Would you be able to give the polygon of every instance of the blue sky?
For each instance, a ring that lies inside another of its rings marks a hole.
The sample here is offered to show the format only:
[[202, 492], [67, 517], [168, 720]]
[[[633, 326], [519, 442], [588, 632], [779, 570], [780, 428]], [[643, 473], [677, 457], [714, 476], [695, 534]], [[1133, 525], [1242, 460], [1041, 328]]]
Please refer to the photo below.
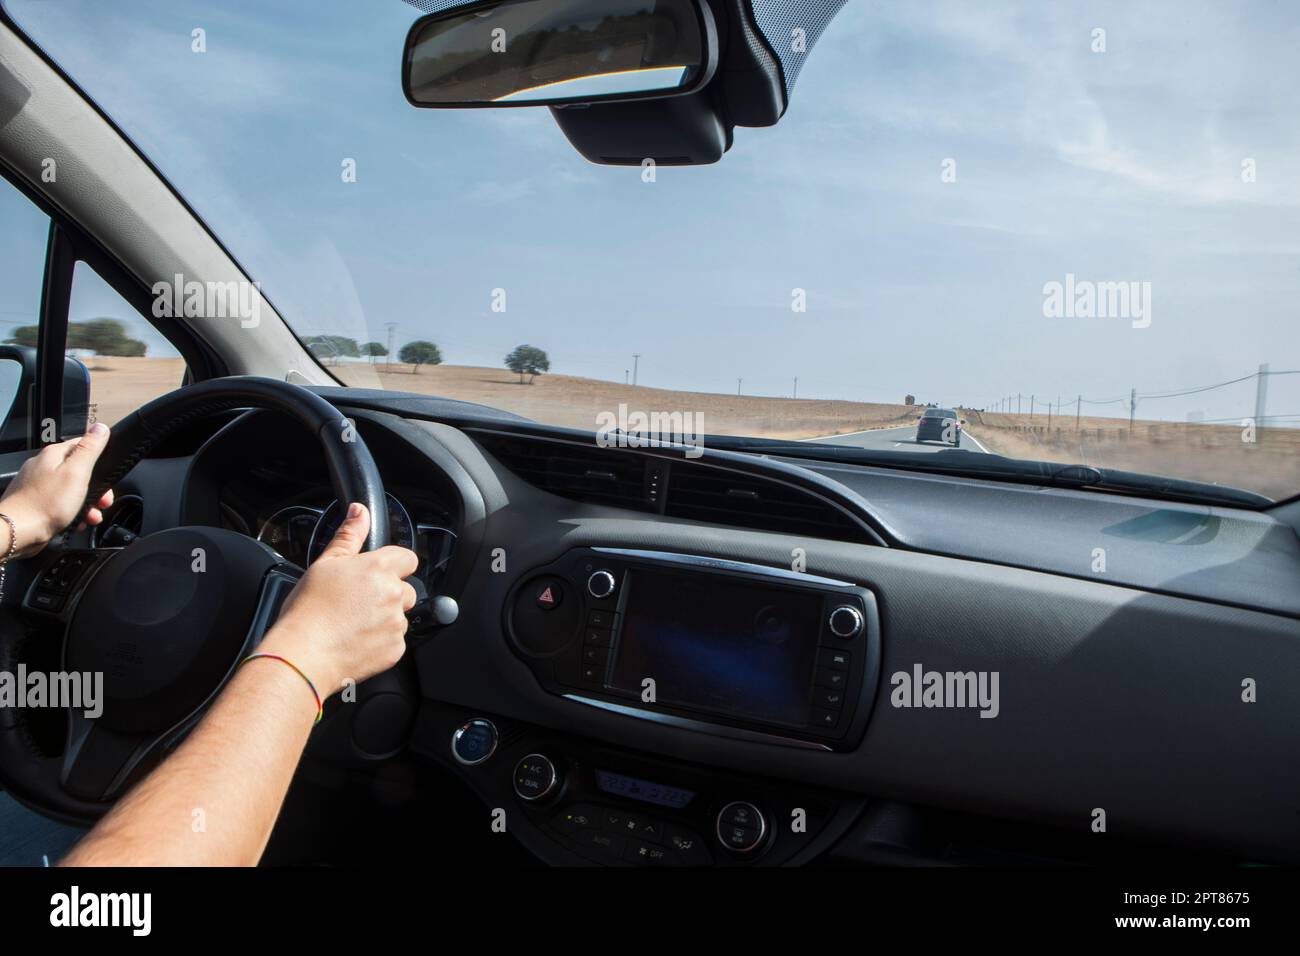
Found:
[[[737, 129], [735, 147], [716, 167], [659, 170], [657, 183], [642, 183], [638, 170], [593, 167], [573, 152], [545, 110], [418, 111], [405, 104], [397, 81], [403, 37], [418, 13], [400, 0], [337, 2], [142, 0], [5, 0], [14, 17], [105, 107], [201, 213], [300, 333], [333, 332], [384, 342], [390, 320], [400, 340], [433, 338], [449, 363], [495, 365], [521, 341], [543, 346], [557, 371], [620, 381], [638, 351], [641, 384], [729, 393], [786, 394], [797, 375], [800, 396], [899, 401], [906, 392], [944, 404], [981, 405], [1004, 393], [1110, 398], [1234, 379], [1269, 361], [1274, 369], [1300, 369], [1300, 102], [1300, 8], [1283, 0], [1227, 3], [848, 2], [808, 58], [786, 117], [776, 129]], [[1150, 281], [1153, 323], [1140, 330], [1121, 320], [1043, 318], [1043, 285], [1071, 274], [1096, 281]], [[1253, 384], [1139, 407], [1143, 416], [1228, 418], [1252, 412]], [[1270, 412], [1300, 414], [1300, 375], [1272, 380]], [[791, 289], [807, 289], [808, 312], [791, 313]], [[507, 313], [489, 310], [493, 288], [507, 290]], [[193, 28], [205, 29], [208, 53], [190, 52]], [[343, 159], [357, 160], [357, 183], [340, 180]], [[1257, 181], [1242, 183], [1242, 159], [1255, 160]], [[956, 160], [956, 183], [940, 180], [946, 158]], [[1095, 28], [1106, 30], [1106, 52], [1091, 51]]]

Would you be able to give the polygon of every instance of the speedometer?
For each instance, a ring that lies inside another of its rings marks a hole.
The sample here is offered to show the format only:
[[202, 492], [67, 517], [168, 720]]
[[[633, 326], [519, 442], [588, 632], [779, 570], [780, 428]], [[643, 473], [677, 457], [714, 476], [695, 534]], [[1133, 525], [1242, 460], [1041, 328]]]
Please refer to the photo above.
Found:
[[[411, 518], [405, 507], [392, 495], [386, 493], [386, 498], [389, 522], [389, 540], [391, 544], [414, 550], [415, 540], [415, 528]], [[309, 547], [309, 561], [314, 561], [324, 550], [337, 531], [342, 521], [343, 508], [336, 499], [323, 512], [313, 531]]]

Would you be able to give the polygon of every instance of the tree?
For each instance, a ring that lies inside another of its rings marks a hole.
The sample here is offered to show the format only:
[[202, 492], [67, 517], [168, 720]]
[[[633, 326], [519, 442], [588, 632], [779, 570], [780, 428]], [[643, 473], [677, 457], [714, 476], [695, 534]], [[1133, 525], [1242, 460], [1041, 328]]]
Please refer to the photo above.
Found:
[[536, 347], [527, 344], [518, 346], [507, 355], [504, 361], [507, 368], [519, 374], [521, 385], [525, 374], [530, 376], [529, 385], [537, 375], [550, 370], [549, 358], [544, 351]]
[[314, 354], [322, 359], [335, 359], [343, 357], [360, 357], [360, 347], [355, 339], [343, 336], [330, 334], [328, 335], [316, 335], [304, 337], [303, 341]]
[[911, 406], [916, 404], [916, 401], [914, 395], [909, 394], [905, 396], [905, 405]]
[[432, 342], [421, 340], [406, 343], [400, 350], [398, 358], [401, 362], [413, 365], [413, 375], [422, 364], [440, 365], [443, 359], [439, 347]]
[[[147, 353], [146, 343], [128, 336], [123, 321], [107, 318], [99, 318], [86, 321], [69, 323], [66, 348], [86, 350], [100, 356], [116, 356], [141, 357]], [[36, 348], [39, 332], [38, 326], [16, 327], [7, 342]]]
[[12, 344], [34, 348], [38, 347], [39, 327], [35, 325], [29, 326], [21, 326], [14, 329], [11, 337], [5, 340], [7, 344]]
[[388, 355], [388, 349], [382, 344], [374, 341], [365, 343], [360, 346], [361, 354], [370, 357], [372, 365], [376, 357], [383, 357]]

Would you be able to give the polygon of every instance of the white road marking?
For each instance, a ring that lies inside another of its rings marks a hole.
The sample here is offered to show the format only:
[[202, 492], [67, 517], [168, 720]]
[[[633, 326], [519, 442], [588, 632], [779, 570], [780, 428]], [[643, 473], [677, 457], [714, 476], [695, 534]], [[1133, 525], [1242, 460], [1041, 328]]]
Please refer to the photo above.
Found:
[[847, 433], [843, 433], [821, 436], [797, 440], [804, 442], [821, 441], [833, 438], [841, 438], [867, 434], [874, 434], [880, 432], [912, 428], [916, 426], [910, 425], [903, 425], [899, 426], [892, 426], [885, 428], [864, 430]]

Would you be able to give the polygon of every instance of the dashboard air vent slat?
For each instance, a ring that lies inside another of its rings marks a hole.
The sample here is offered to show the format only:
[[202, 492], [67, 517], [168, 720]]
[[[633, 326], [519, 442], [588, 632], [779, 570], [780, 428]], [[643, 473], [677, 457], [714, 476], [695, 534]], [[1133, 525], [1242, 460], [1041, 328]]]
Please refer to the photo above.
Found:
[[644, 510], [650, 506], [646, 496], [646, 458], [615, 449], [590, 448], [561, 442], [530, 441], [512, 437], [485, 433], [478, 436], [483, 446], [522, 479], [553, 494], [593, 503]]
[[665, 514], [704, 522], [740, 525], [754, 529], [843, 540], [864, 540], [864, 533], [842, 510], [803, 490], [776, 481], [745, 474], [695, 467], [678, 467], [672, 473], [666, 498]]
[[624, 449], [607, 448], [474, 429], [473, 434], [482, 446], [522, 480], [553, 494], [589, 503], [654, 512], [661, 508], [666, 516], [735, 527], [854, 542], [877, 543], [877, 539], [845, 510], [811, 492], [774, 479], [710, 465], [672, 460]]

